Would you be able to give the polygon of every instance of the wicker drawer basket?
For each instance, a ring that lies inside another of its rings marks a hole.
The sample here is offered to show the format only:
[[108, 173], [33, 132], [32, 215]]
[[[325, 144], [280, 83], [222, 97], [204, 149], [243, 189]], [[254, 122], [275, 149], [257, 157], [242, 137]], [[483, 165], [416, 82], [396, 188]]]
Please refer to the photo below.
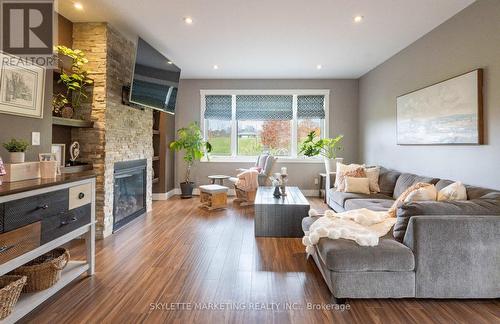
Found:
[[10, 315], [19, 298], [21, 292], [26, 283], [27, 277], [25, 276], [11, 275], [5, 275], [0, 277], [0, 321]]
[[70, 255], [68, 250], [64, 248], [57, 248], [47, 253], [12, 271], [12, 274], [26, 276], [27, 278], [27, 282], [22, 291], [26, 293], [40, 291], [49, 288], [59, 281], [62, 271], [66, 266], [70, 259]]

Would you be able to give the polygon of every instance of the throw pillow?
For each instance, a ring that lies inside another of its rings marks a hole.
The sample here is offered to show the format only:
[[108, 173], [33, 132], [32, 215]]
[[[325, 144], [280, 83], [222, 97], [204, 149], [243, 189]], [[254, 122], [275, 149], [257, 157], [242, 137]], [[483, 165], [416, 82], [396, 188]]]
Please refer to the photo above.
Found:
[[355, 170], [359, 168], [363, 168], [364, 167], [363, 165], [355, 164], [351, 164], [347, 165], [340, 162], [337, 162], [336, 167], [336, 174], [334, 187], [338, 188], [340, 180], [343, 176], [344, 173], [347, 172]]
[[419, 201], [436, 201], [437, 199], [437, 190], [435, 186], [433, 185], [429, 185], [431, 186], [425, 186], [417, 189], [413, 191], [408, 195], [404, 201], [404, 203], [409, 203]]
[[262, 170], [262, 173], [268, 176], [271, 175], [271, 172], [275, 163], [277, 159], [276, 157], [269, 155], [264, 166]]
[[266, 163], [269, 156], [267, 155], [260, 155], [258, 158], [258, 160], [256, 164], [256, 167], [258, 167], [262, 169], [264, 168]]
[[379, 183], [380, 167], [366, 167], [365, 170], [366, 175], [369, 180], [369, 182], [370, 192], [379, 193], [380, 191]]
[[411, 186], [404, 191], [396, 200], [388, 211], [390, 217], [396, 217], [397, 215], [396, 213], [398, 208], [404, 203], [406, 199], [412, 192], [424, 187], [429, 186], [433, 186], [432, 184], [419, 182]]
[[337, 188], [337, 191], [344, 192], [345, 190], [345, 181], [346, 177], [365, 178], [366, 178], [366, 174], [363, 167], [359, 167], [359, 168], [349, 171], [343, 173], [339, 175], [335, 178], [339, 180]]
[[370, 194], [370, 180], [367, 178], [359, 178], [347, 176], [345, 179], [345, 192], [354, 193], [360, 193], [368, 195]]
[[461, 200], [467, 200], [467, 192], [465, 186], [460, 182], [455, 182], [440, 190], [437, 195], [437, 200], [440, 201]]

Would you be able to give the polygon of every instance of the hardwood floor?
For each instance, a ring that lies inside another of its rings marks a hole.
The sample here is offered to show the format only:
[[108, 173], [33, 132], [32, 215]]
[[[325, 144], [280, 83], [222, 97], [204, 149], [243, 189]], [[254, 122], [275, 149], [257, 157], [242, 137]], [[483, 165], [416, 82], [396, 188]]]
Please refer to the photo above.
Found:
[[[66, 288], [27, 317], [23, 322], [44, 323], [135, 323], [139, 322], [162, 323], [491, 323], [500, 323], [500, 300], [347, 300], [348, 310], [329, 310], [320, 307], [331, 304], [329, 292], [312, 260], [307, 260], [300, 239], [254, 238], [253, 209], [232, 207], [226, 210], [209, 212], [198, 208], [198, 199], [184, 200], [173, 198], [167, 201], [154, 202], [152, 214], [138, 220], [105, 240], [97, 242], [96, 276], [84, 278]], [[71, 246], [71, 253], [77, 258], [83, 254], [83, 244], [76, 243]], [[326, 207], [320, 199], [310, 199], [313, 207], [323, 211]], [[188, 307], [220, 308], [216, 310], [199, 309], [193, 310]], [[308, 302], [321, 309], [307, 310]], [[235, 303], [221, 310], [223, 303]], [[164, 308], [154, 310], [151, 305]], [[275, 309], [261, 309], [266, 305]], [[234, 309], [244, 306], [248, 309]]]

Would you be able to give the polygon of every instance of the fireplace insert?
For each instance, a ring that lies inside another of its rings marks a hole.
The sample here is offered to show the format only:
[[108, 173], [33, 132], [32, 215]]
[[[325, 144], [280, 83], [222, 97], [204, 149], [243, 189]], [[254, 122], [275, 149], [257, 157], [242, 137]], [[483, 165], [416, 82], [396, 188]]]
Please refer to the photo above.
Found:
[[134, 219], [146, 213], [146, 175], [147, 159], [142, 159], [133, 161], [119, 162], [115, 163], [114, 168], [114, 192], [113, 215], [113, 233]]

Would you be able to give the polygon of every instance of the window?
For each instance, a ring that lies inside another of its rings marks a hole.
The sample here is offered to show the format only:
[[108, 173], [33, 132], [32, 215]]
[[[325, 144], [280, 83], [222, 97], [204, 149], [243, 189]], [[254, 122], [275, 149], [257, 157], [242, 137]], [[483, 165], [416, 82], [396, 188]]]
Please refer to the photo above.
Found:
[[238, 121], [237, 140], [237, 155], [246, 156], [256, 156], [265, 151], [267, 151], [276, 156], [291, 156], [291, 121], [285, 120], [259, 120], [257, 121]]
[[215, 157], [253, 157], [265, 152], [285, 158], [297, 158], [300, 147], [309, 132], [313, 130], [322, 137], [327, 133], [327, 110], [329, 90], [275, 90], [271, 91], [243, 90], [224, 91], [212, 90], [202, 91], [201, 95], [202, 103], [202, 127], [205, 138], [211, 143], [213, 149], [211, 155]]
[[301, 95], [297, 97], [297, 119], [298, 123], [297, 130], [297, 139], [298, 147], [300, 147], [305, 140], [307, 136], [311, 131], [315, 131], [318, 136], [323, 137], [324, 129], [323, 131], [324, 126], [325, 114], [324, 105], [325, 97], [318, 95]]
[[228, 95], [209, 95], [205, 97], [205, 110], [204, 114], [205, 124], [205, 137], [212, 145], [212, 154], [216, 156], [231, 156], [231, 133], [232, 111], [232, 96]]

